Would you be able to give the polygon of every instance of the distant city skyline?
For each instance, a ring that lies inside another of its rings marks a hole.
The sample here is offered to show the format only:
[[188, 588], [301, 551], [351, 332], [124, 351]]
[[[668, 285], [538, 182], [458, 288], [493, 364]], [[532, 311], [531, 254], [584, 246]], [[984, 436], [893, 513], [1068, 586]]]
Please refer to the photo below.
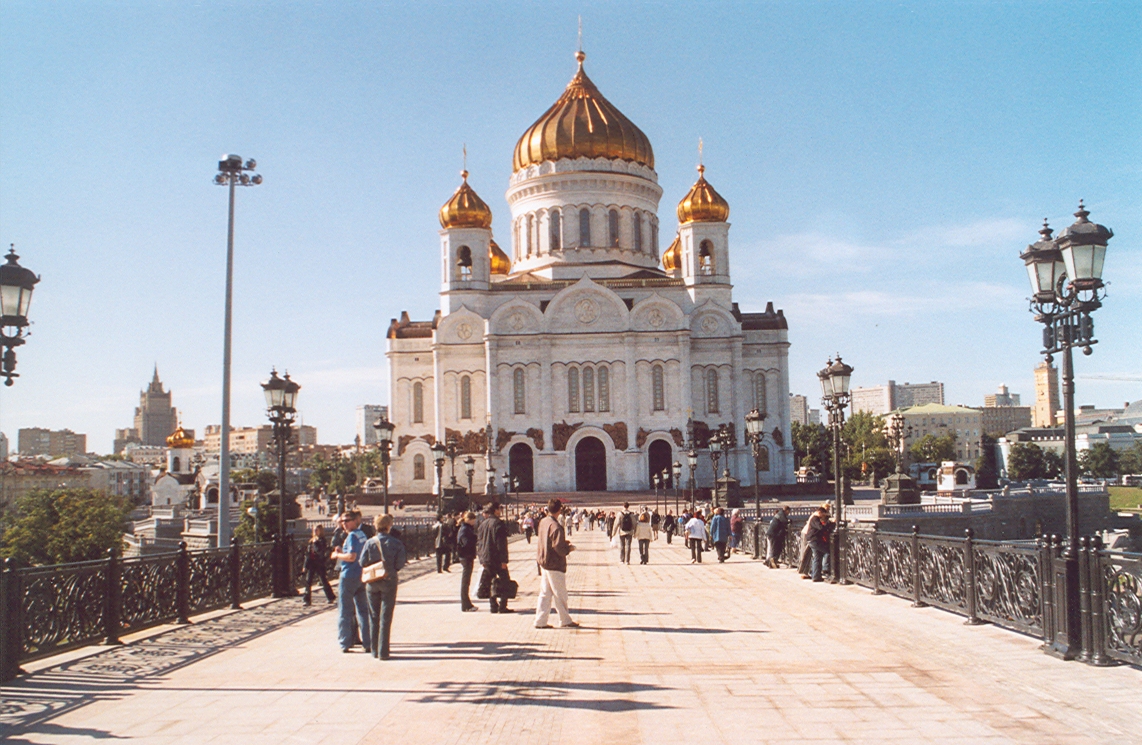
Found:
[[[86, 432], [90, 451], [111, 452], [115, 430], [126, 426], [156, 363], [184, 424], [201, 432], [221, 419], [222, 302], [226, 235], [226, 192], [210, 184], [221, 154], [257, 158], [264, 185], [237, 194], [233, 425], [265, 424], [261, 383], [275, 366], [300, 382], [299, 415], [329, 442], [353, 442], [358, 405], [390, 403], [384, 338], [390, 317], [431, 317], [440, 282], [437, 210], [456, 187], [466, 145], [469, 180], [493, 210], [496, 240], [509, 250], [507, 190], [515, 140], [556, 97], [573, 71], [577, 16], [582, 14], [587, 68], [598, 86], [653, 142], [662, 197], [660, 251], [674, 237], [674, 206], [693, 182], [701, 135], [708, 176], [731, 206], [734, 295], [745, 312], [781, 307], [790, 326], [790, 391], [820, 406], [816, 373], [836, 351], [854, 368], [853, 387], [903, 380], [944, 382], [946, 403], [977, 406], [1003, 382], [1030, 400], [1042, 331], [1027, 311], [1028, 282], [1019, 256], [1045, 216], [1060, 231], [1083, 197], [1093, 220], [1115, 230], [1105, 262], [1110, 295], [1095, 318], [1096, 351], [1076, 359], [1076, 403], [1108, 408], [1142, 398], [1138, 349], [1142, 348], [1142, 172], [1141, 15], [1132, 4], [788, 4], [672, 6], [613, 3], [465, 6], [313, 6], [32, 3], [12, 1], [0, 5], [0, 242], [15, 243], [23, 265], [42, 275], [31, 307], [32, 335], [19, 351], [16, 386], [0, 389], [0, 428], [13, 443], [21, 427]], [[219, 29], [241, 29], [242, 42], [219, 51]]]

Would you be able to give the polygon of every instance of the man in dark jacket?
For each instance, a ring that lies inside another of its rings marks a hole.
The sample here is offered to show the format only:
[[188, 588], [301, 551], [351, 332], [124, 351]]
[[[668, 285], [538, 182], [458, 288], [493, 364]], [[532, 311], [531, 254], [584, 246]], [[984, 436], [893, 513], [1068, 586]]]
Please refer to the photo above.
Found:
[[454, 528], [451, 516], [445, 513], [441, 513], [436, 524], [434, 525], [435, 535], [434, 545], [436, 556], [437, 573], [444, 571], [450, 571], [451, 556], [453, 548]]
[[478, 609], [470, 600], [469, 592], [474, 562], [476, 558], [478, 541], [475, 526], [477, 515], [473, 512], [466, 512], [462, 518], [457, 536], [457, 551], [462, 568], [461, 585], [461, 598], [462, 612], [473, 612]]
[[830, 524], [828, 518], [828, 510], [827, 506], [821, 506], [810, 519], [806, 535], [806, 540], [812, 550], [812, 560], [810, 573], [812, 581], [817, 582], [823, 581], [822, 574], [822, 564], [828, 554], [828, 540], [830, 529]]
[[490, 601], [490, 609], [492, 613], [508, 613], [515, 612], [507, 608], [508, 598], [494, 594], [503, 591], [504, 586], [510, 581], [508, 570], [507, 526], [500, 517], [501, 505], [493, 501], [486, 507], [484, 520], [477, 527], [477, 551], [482, 570], [477, 597], [488, 597]]
[[788, 530], [790, 509], [787, 505], [779, 509], [769, 523], [766, 529], [767, 544], [766, 565], [771, 568], [778, 569], [778, 561], [783, 553]]
[[541, 573], [541, 588], [537, 604], [535, 623], [536, 628], [552, 628], [548, 623], [552, 603], [554, 603], [562, 628], [575, 627], [580, 625], [571, 618], [568, 609], [568, 599], [566, 585], [567, 556], [575, 548], [567, 541], [564, 529], [558, 518], [563, 509], [560, 499], [551, 499], [547, 506], [547, 515], [540, 523], [538, 533], [537, 560]]

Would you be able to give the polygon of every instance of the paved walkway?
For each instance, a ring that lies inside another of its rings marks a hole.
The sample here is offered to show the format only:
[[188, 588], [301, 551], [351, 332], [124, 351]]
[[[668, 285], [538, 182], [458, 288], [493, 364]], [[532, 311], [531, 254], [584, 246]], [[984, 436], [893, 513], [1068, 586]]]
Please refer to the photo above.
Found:
[[[323, 607], [305, 610], [297, 600], [273, 601], [40, 670], [3, 689], [0, 736], [19, 743], [81, 743], [104, 738], [147, 743], [379, 743], [395, 737], [402, 745], [468, 743], [796, 743], [815, 742], [1035, 743], [1142, 743], [1142, 671], [1130, 668], [1097, 669], [1040, 654], [1036, 640], [990, 626], [966, 627], [959, 617], [856, 588], [803, 582], [790, 570], [774, 571], [744, 558], [692, 567], [685, 549], [657, 542], [649, 566], [620, 565], [600, 533], [575, 533], [569, 585], [580, 630], [535, 630], [530, 614], [460, 613], [456, 596], [458, 574], [425, 574], [402, 583], [394, 628], [393, 659], [383, 663], [361, 653], [341, 654], [335, 641], [334, 616]], [[513, 575], [522, 585], [516, 608], [533, 610], [537, 583], [529, 546], [514, 543]]]

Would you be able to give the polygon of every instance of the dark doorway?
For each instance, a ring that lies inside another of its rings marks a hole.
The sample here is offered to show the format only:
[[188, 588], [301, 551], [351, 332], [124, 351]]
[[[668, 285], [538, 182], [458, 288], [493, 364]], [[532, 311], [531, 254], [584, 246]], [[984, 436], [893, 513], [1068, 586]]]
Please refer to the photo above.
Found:
[[509, 472], [513, 478], [517, 480], [517, 491], [522, 492], [534, 492], [533, 469], [533, 456], [532, 449], [524, 443], [518, 443], [509, 450]]
[[575, 450], [576, 472], [576, 490], [581, 491], [606, 491], [607, 487], [606, 460], [606, 452], [605, 447], [599, 439], [592, 437], [586, 437], [577, 444]]
[[[654, 476], [666, 471], [668, 482], [672, 482], [673, 478], [672, 469], [672, 449], [667, 441], [661, 440], [654, 440], [648, 448], [648, 458], [649, 468], [647, 489], [654, 489]], [[663, 486], [665, 488], [672, 488], [672, 484]]]

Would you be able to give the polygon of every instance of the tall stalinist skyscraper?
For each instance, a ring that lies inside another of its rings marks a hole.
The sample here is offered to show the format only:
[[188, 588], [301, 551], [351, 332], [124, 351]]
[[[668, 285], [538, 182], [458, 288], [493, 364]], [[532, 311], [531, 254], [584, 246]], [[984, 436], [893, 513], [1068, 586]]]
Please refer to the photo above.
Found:
[[171, 391], [165, 391], [158, 375], [156, 365], [152, 380], [147, 388], [140, 395], [140, 406], [135, 409], [134, 428], [142, 445], [165, 446], [167, 437], [174, 432], [178, 423], [176, 410], [171, 405]]
[[1057, 368], [1044, 361], [1035, 368], [1035, 403], [1033, 411], [1033, 427], [1054, 427], [1057, 423], [1056, 415], [1060, 408], [1060, 393], [1058, 373]]

